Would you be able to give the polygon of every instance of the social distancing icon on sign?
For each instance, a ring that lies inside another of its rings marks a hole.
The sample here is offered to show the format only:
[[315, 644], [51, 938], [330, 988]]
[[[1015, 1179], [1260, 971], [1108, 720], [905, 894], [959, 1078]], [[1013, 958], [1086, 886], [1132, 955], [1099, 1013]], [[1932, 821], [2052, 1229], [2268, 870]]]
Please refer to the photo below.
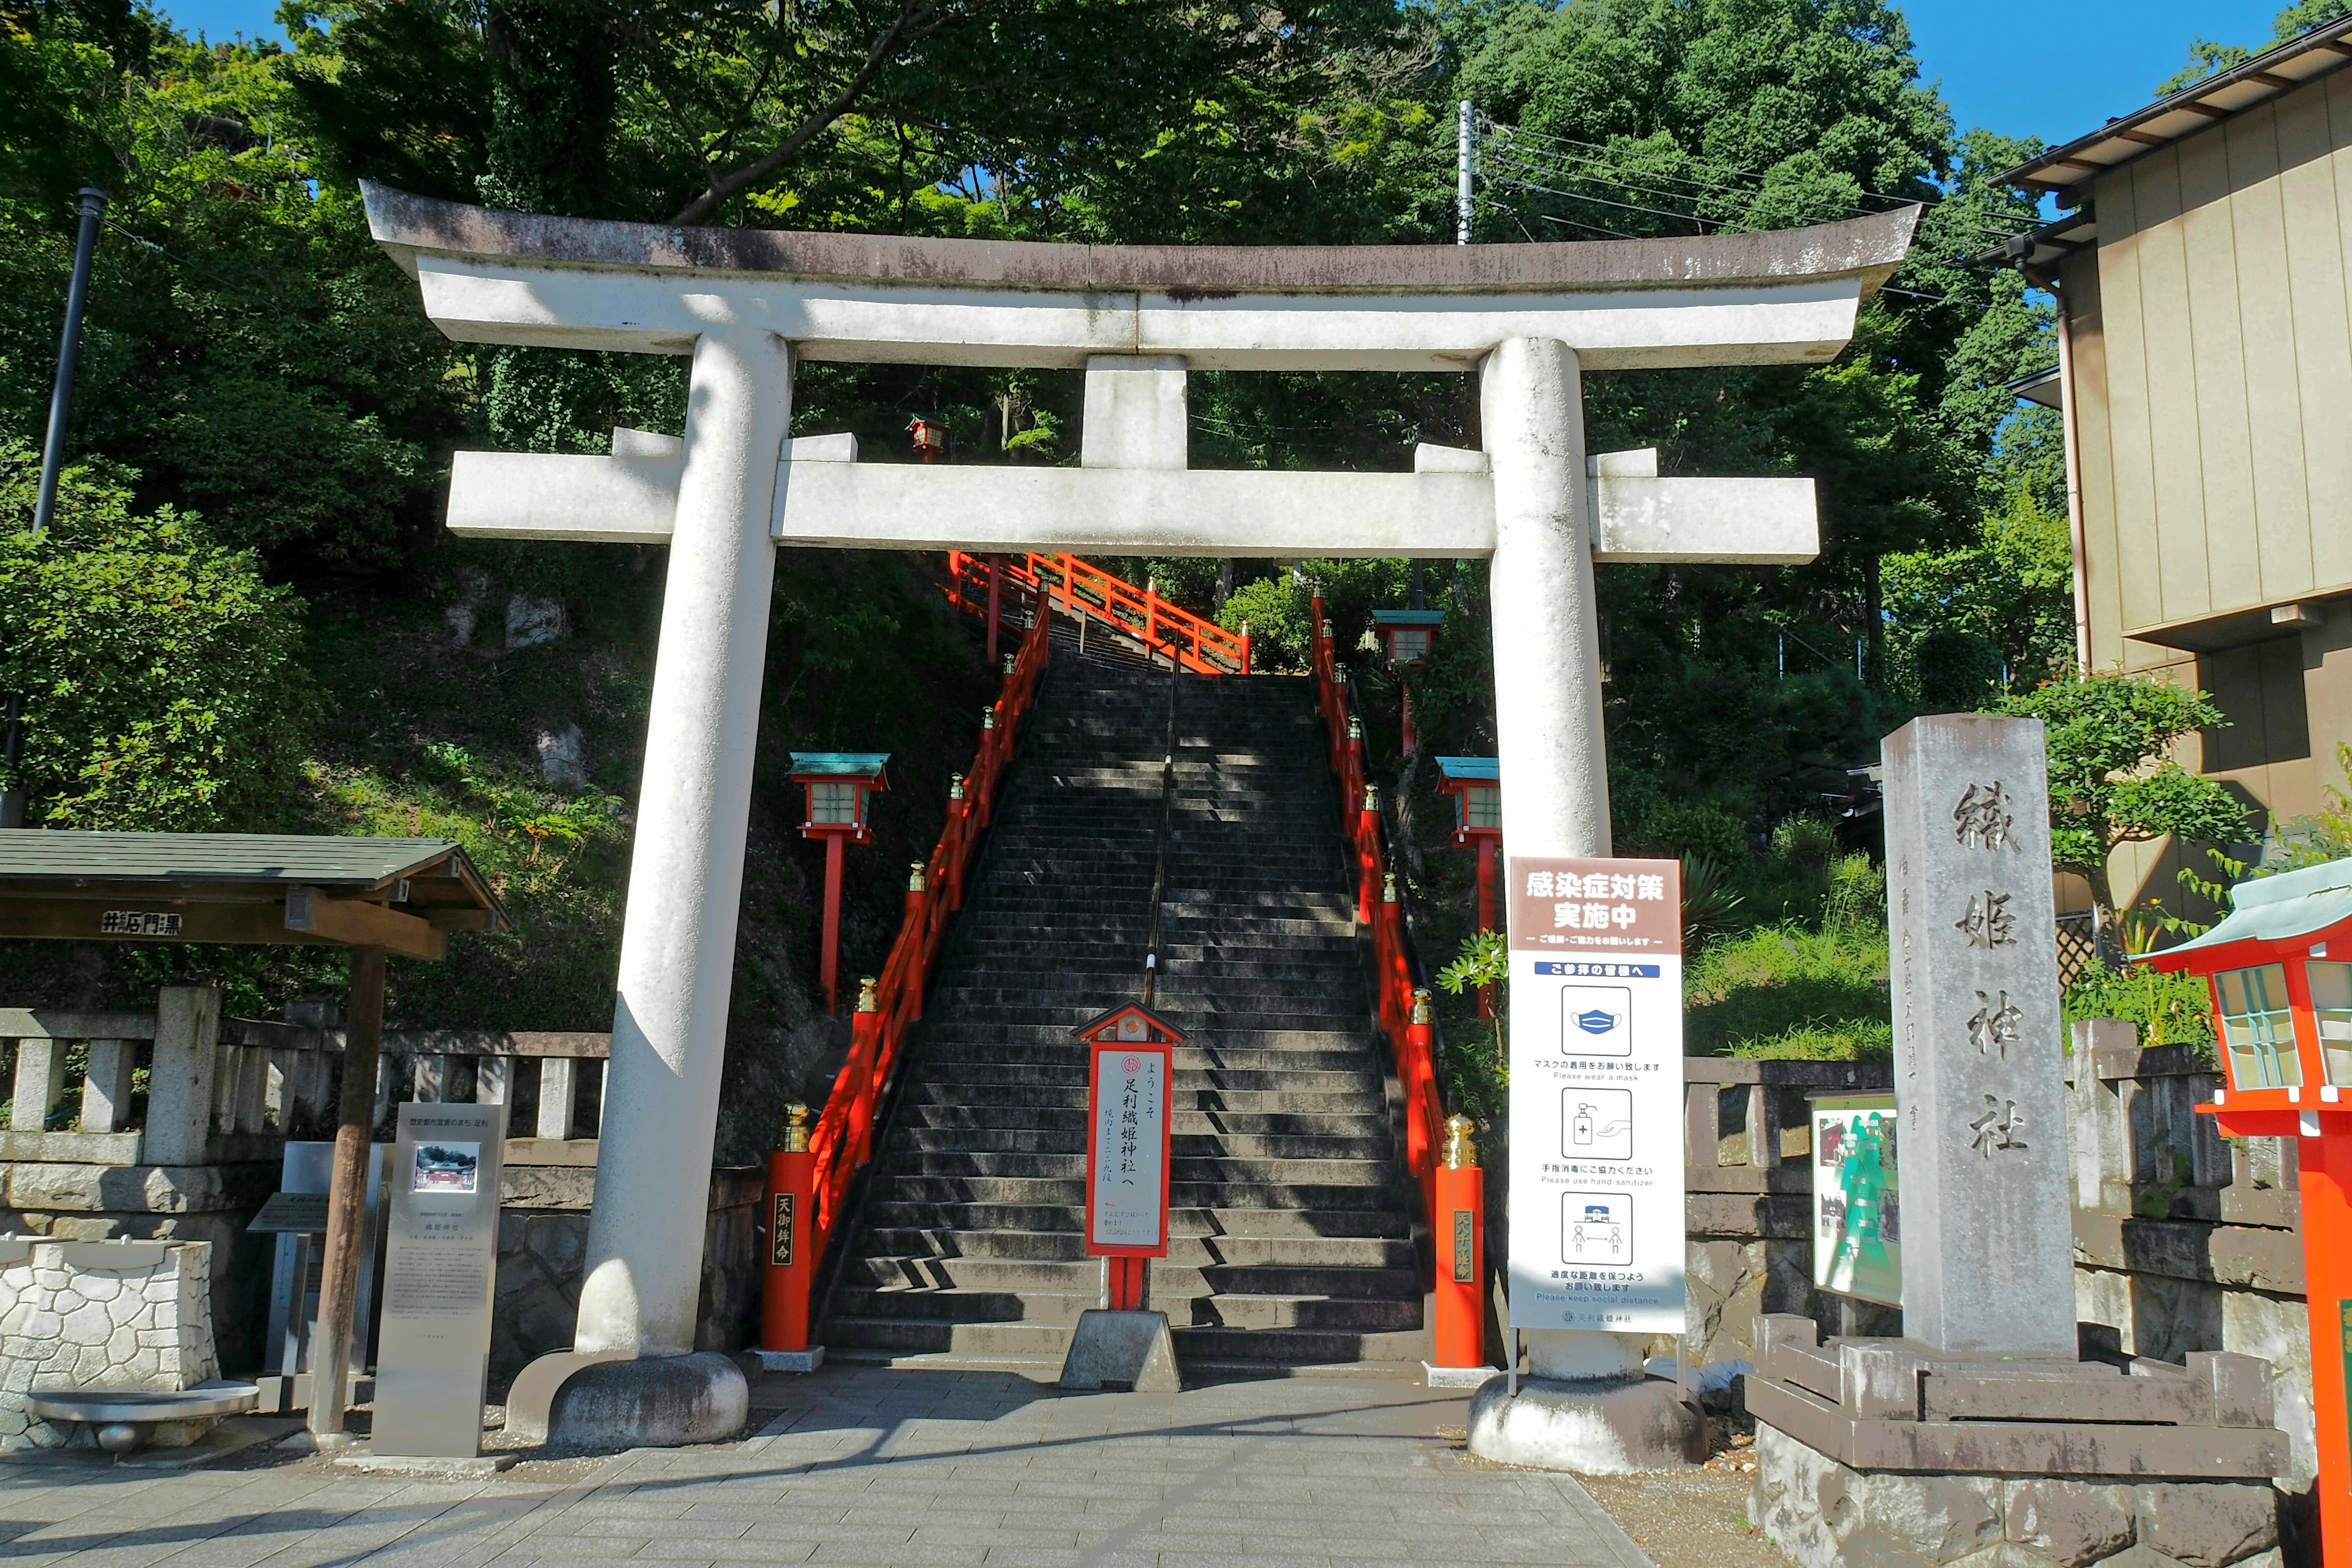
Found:
[[1630, 1267], [1633, 1261], [1632, 1195], [1622, 1193], [1570, 1191], [1563, 1194], [1563, 1262], [1601, 1267]]
[[1631, 990], [1622, 986], [1568, 985], [1560, 988], [1562, 1016], [1561, 1048], [1563, 1054], [1592, 1056], [1626, 1057], [1632, 1055]]

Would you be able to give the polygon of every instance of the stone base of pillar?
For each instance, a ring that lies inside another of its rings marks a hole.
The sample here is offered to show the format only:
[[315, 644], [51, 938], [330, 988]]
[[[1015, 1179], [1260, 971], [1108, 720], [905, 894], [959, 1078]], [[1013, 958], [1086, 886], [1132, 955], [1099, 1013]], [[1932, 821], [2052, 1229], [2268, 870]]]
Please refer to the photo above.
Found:
[[1496, 1462], [1589, 1474], [1623, 1474], [1673, 1468], [1705, 1461], [1707, 1426], [1698, 1408], [1684, 1400], [1675, 1384], [1664, 1380], [1615, 1381], [1521, 1378], [1516, 1398], [1508, 1394], [1507, 1379], [1497, 1376], [1484, 1384], [1471, 1402], [1467, 1444], [1471, 1453]]
[[2117, 1476], [2047, 1476], [1855, 1469], [1767, 1423], [1758, 1423], [1749, 1521], [1802, 1568], [1846, 1568], [1862, 1562], [1891, 1568], [1940, 1568], [1945, 1563], [1999, 1564], [2005, 1568], [2165, 1568], [2192, 1563], [2212, 1568], [2275, 1568], [2280, 1561], [2277, 1497], [2268, 1480], [2163, 1480]]
[[1057, 1385], [1069, 1390], [1108, 1390], [1153, 1394], [1180, 1392], [1181, 1384], [1168, 1317], [1160, 1311], [1091, 1310], [1083, 1312], [1071, 1338]]
[[706, 1352], [680, 1356], [614, 1361], [582, 1368], [563, 1384], [551, 1409], [547, 1441], [552, 1447], [670, 1447], [732, 1439], [740, 1435], [750, 1415], [748, 1381], [733, 1361], [720, 1353]]

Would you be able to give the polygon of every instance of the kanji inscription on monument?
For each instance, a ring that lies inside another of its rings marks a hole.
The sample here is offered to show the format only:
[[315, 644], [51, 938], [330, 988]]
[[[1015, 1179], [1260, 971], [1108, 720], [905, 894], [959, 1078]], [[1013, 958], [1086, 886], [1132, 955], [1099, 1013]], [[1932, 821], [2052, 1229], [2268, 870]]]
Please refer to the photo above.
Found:
[[2040, 720], [1947, 714], [1918, 719], [1886, 739], [1884, 749], [1897, 1116], [1903, 1147], [1905, 1334], [1945, 1351], [2074, 1357], [2077, 1352], [2044, 738]]

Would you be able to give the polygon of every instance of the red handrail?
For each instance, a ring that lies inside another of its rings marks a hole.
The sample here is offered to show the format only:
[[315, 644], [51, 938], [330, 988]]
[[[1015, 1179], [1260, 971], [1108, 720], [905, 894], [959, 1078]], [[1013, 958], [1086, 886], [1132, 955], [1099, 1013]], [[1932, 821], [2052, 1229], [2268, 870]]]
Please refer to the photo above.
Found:
[[[796, 1288], [806, 1291], [839, 1223], [852, 1177], [871, 1156], [875, 1116], [897, 1067], [908, 1028], [921, 1016], [924, 988], [961, 898], [964, 877], [1013, 748], [1020, 721], [1032, 705], [1050, 650], [1046, 622], [1042, 617], [1026, 633], [992, 710], [994, 727], [983, 730], [971, 769], [951, 790], [946, 826], [919, 880], [911, 879], [901, 925], [879, 976], [861, 990], [848, 1053], [808, 1141], [812, 1171], [806, 1202], [809, 1258], [806, 1266], [795, 1270]], [[769, 1349], [797, 1350], [805, 1346], [772, 1345]]]
[[[1033, 609], [1050, 602], [1070, 615], [1090, 618], [1142, 642], [1157, 655], [1176, 658], [1184, 668], [1204, 675], [1247, 675], [1253, 672], [1249, 631], [1232, 632], [1161, 597], [1150, 584], [1141, 589], [1090, 563], [1069, 554], [1022, 552], [999, 556], [1000, 582], [1027, 594]], [[957, 604], [984, 616], [987, 613], [988, 555], [950, 550], [948, 594]]]
[[1444, 1130], [1443, 1101], [1436, 1078], [1427, 995], [1413, 987], [1406, 954], [1402, 897], [1384, 847], [1376, 789], [1366, 781], [1360, 723], [1351, 721], [1349, 685], [1336, 660], [1319, 590], [1311, 596], [1310, 671], [1317, 705], [1328, 729], [1330, 760], [1341, 791], [1343, 824], [1355, 861], [1359, 921], [1369, 926], [1373, 938], [1379, 1023], [1389, 1040], [1405, 1101], [1405, 1150], [1408, 1168], [1421, 1184], [1433, 1238], [1437, 1223], [1437, 1173]]

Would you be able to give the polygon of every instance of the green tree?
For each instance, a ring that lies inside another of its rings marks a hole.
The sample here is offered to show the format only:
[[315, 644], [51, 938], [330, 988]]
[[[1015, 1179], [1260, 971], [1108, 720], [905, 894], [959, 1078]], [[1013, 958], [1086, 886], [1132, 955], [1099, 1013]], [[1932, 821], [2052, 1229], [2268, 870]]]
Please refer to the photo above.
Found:
[[26, 733], [19, 781], [31, 790], [30, 823], [57, 827], [194, 831], [284, 822], [297, 801], [314, 689], [299, 663], [300, 603], [289, 590], [265, 583], [254, 554], [216, 544], [195, 518], [164, 508], [149, 515], [131, 509], [131, 474], [80, 467], [64, 472], [57, 526], [37, 539], [28, 531], [38, 461], [22, 442], [0, 447], [0, 618], [11, 630], [0, 656], [0, 688], [25, 694]]
[[2177, 741], [2228, 722], [2204, 692], [2177, 687], [2157, 677], [2119, 672], [2059, 679], [1995, 703], [1992, 712], [2042, 718], [2046, 727], [2053, 864], [2087, 879], [2102, 931], [2116, 930], [2116, 907], [2109, 879], [2108, 861], [2119, 846], [2166, 838], [2227, 844], [2244, 838], [2248, 811], [2219, 783], [2190, 772], [2168, 754]]
[[1950, 549], [1891, 555], [1884, 563], [1896, 688], [1906, 703], [1927, 711], [1972, 710], [1994, 695], [2031, 691], [2071, 667], [2074, 655], [2071, 540], [2066, 517], [2049, 509], [2033, 490], [2021, 487], [2011, 493], [2005, 507], [1984, 515], [1975, 542]]

